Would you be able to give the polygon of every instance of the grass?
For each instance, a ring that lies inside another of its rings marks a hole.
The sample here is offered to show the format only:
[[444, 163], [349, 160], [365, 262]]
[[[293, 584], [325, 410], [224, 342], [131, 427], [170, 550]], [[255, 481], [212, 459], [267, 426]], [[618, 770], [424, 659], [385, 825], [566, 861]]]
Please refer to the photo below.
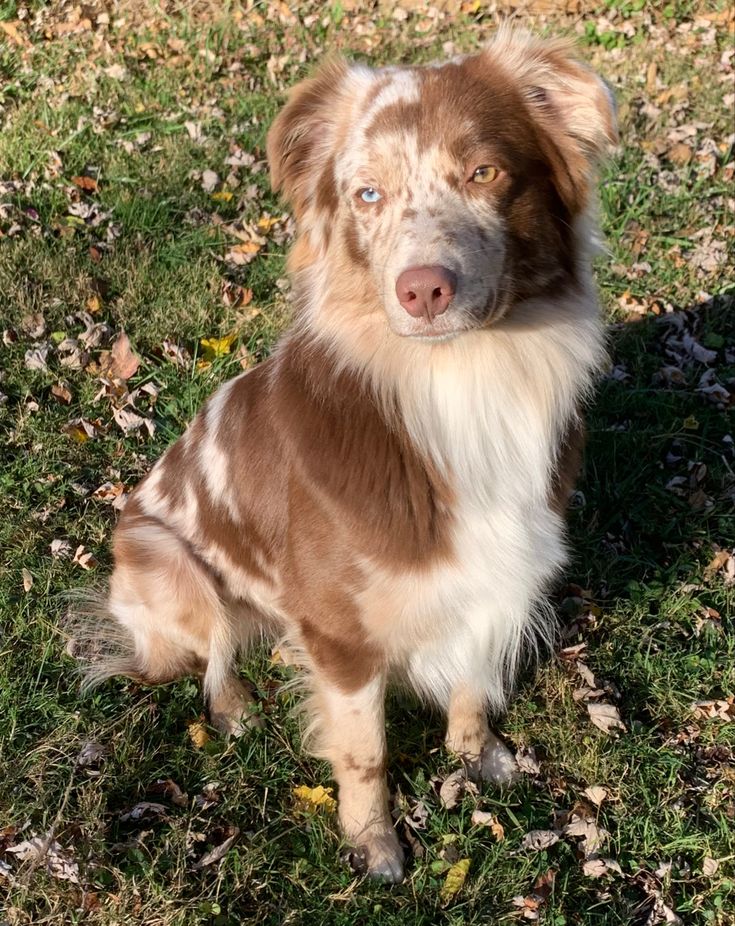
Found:
[[[0, 48], [4, 126], [0, 142], [0, 180], [15, 182], [0, 195], [0, 313], [10, 334], [0, 352], [0, 511], [0, 756], [0, 849], [49, 831], [80, 868], [79, 885], [1, 853], [14, 879], [0, 877], [7, 923], [282, 924], [496, 924], [521, 918], [513, 898], [530, 896], [537, 878], [553, 868], [556, 882], [538, 914], [545, 923], [617, 926], [663, 922], [663, 902], [687, 924], [735, 923], [735, 723], [695, 717], [692, 703], [735, 695], [733, 587], [707, 567], [716, 549], [734, 546], [732, 417], [696, 389], [708, 365], [732, 389], [734, 347], [731, 152], [723, 87], [713, 78], [728, 40], [724, 17], [711, 44], [697, 13], [726, 14], [725, 5], [607, 3], [612, 28], [590, 16], [582, 24], [583, 52], [617, 85], [623, 145], [601, 183], [602, 220], [611, 253], [599, 262], [598, 279], [609, 319], [613, 375], [602, 380], [590, 413], [586, 471], [569, 521], [574, 558], [556, 600], [569, 645], [586, 643], [583, 659], [619, 709], [627, 729], [615, 738], [596, 729], [573, 694], [579, 683], [568, 660], [554, 658], [524, 676], [502, 731], [517, 748], [535, 747], [541, 769], [509, 794], [483, 793], [478, 805], [496, 815], [506, 831], [502, 842], [470, 820], [478, 799], [468, 796], [455, 811], [442, 810], [435, 786], [454, 766], [441, 747], [441, 719], [400, 698], [389, 704], [390, 780], [402, 815], [421, 801], [429, 811], [405, 885], [388, 890], [355, 879], [338, 861], [339, 839], [329, 814], [300, 815], [291, 794], [295, 784], [328, 784], [328, 767], [301, 753], [292, 694], [280, 690], [290, 671], [259, 651], [242, 669], [260, 693], [267, 727], [234, 744], [212, 739], [198, 749], [188, 735], [202, 702], [192, 681], [150, 690], [117, 680], [82, 700], [60, 626], [62, 591], [103, 580], [116, 511], [92, 494], [105, 481], [132, 487], [220, 381], [266, 355], [288, 319], [281, 288], [284, 247], [271, 237], [252, 263], [237, 267], [221, 259], [233, 242], [219, 224], [282, 214], [262, 168], [264, 134], [284, 91], [328, 47], [340, 43], [371, 60], [427, 60], [450, 40], [458, 50], [475, 48], [491, 28], [479, 8], [431, 22], [307, 5], [297, 16], [264, 4], [250, 11], [202, 2], [175, 13], [144, 2], [124, 5], [126, 22], [63, 32], [66, 8], [52, 5], [0, 4], [0, 22], [15, 23], [28, 48], [10, 38]], [[85, 330], [78, 314], [92, 307], [97, 320], [126, 331], [143, 361], [130, 386], [157, 385], [152, 438], [116, 428], [96, 374], [63, 366], [52, 348], [47, 371], [27, 369], [25, 356], [37, 343], [23, 329], [26, 315], [42, 312], [53, 343]], [[594, 880], [586, 876], [573, 839], [535, 853], [520, 846], [529, 829], [547, 829], [594, 784], [608, 789], [597, 820], [611, 834], [602, 854], [619, 862], [623, 874]], [[238, 332], [232, 351], [205, 367], [178, 368], [161, 351], [165, 337], [197, 354], [200, 339]], [[226, 200], [206, 193], [196, 172], [212, 169], [224, 179], [232, 141], [257, 158]], [[92, 551], [100, 564], [87, 576], [76, 562], [49, 554], [55, 538]], [[671, 318], [716, 356], [707, 364], [681, 358]], [[440, 897], [449, 861], [470, 858], [469, 879], [450, 903]], [[690, 162], [671, 161], [671, 129], [699, 122]], [[220, 864], [194, 868], [204, 852], [222, 843], [235, 826], [240, 834]], [[96, 438], [79, 443], [62, 429], [77, 417], [100, 422]], [[136, 823], [119, 818], [143, 799], [163, 804], [165, 813]], [[76, 199], [109, 215], [95, 228], [68, 213]], [[223, 283], [253, 291], [250, 306], [230, 305], [222, 296]], [[86, 767], [77, 759], [87, 741], [103, 746], [105, 759]], [[701, 267], [696, 250], [715, 251], [721, 240], [726, 252], [715, 267]], [[87, 173], [99, 181], [95, 194], [75, 193], [72, 178]], [[716, 165], [708, 173], [695, 154], [713, 139]], [[572, 32], [574, 23], [559, 14], [538, 25]], [[72, 404], [55, 402], [50, 387], [66, 381]], [[679, 371], [673, 384], [659, 373], [665, 365]], [[187, 794], [173, 803], [169, 778]], [[707, 858], [720, 861], [714, 874], [702, 871]], [[664, 51], [662, 28], [679, 53]], [[659, 69], [648, 87], [651, 60]]]

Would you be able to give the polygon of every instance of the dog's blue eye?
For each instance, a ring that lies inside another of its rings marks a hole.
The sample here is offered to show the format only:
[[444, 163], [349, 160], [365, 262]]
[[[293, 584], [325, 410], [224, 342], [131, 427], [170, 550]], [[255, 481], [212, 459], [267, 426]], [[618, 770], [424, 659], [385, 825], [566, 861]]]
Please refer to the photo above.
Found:
[[363, 202], [370, 204], [375, 203], [382, 199], [381, 195], [375, 188], [370, 187], [363, 189], [360, 193], [360, 197]]

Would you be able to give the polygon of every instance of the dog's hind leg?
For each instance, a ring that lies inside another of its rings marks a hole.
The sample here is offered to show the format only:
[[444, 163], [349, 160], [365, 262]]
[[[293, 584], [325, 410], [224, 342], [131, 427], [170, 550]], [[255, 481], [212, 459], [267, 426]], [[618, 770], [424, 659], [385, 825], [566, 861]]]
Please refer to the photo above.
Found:
[[252, 716], [252, 696], [235, 672], [234, 662], [237, 646], [229, 614], [217, 588], [215, 578], [177, 535], [158, 520], [137, 514], [121, 522], [114, 538], [115, 565], [106, 606], [84, 623], [77, 622], [76, 651], [87, 664], [83, 686], [88, 688], [114, 675], [125, 675], [149, 684], [162, 684], [190, 674], [201, 677], [213, 724], [227, 734], [240, 734]]

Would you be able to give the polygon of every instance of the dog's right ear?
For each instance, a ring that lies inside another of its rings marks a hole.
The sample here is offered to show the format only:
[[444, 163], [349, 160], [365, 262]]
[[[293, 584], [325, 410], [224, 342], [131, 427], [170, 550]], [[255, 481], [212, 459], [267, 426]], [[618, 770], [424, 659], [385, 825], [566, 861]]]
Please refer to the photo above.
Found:
[[349, 100], [347, 94], [349, 67], [343, 58], [333, 58], [323, 65], [314, 76], [301, 82], [291, 90], [287, 103], [275, 120], [268, 134], [267, 151], [272, 187], [275, 192], [281, 192], [286, 200], [291, 204], [298, 220], [302, 217], [314, 192], [322, 169], [328, 163], [336, 142], [337, 129]]

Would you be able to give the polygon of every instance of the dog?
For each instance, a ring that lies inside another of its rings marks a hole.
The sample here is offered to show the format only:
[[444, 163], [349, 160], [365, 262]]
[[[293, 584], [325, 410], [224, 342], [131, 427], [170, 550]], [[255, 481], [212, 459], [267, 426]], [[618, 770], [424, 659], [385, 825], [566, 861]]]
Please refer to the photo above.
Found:
[[213, 725], [239, 735], [256, 719], [250, 692], [237, 675], [236, 658], [261, 634], [284, 639], [299, 653], [311, 694], [307, 703], [316, 754], [329, 760], [337, 783], [341, 831], [370, 875], [393, 883], [403, 879], [404, 857], [389, 814], [383, 698], [389, 681], [405, 684], [447, 713], [446, 745], [477, 779], [505, 785], [518, 774], [513, 754], [489, 728], [488, 713], [504, 709], [521, 655], [554, 628], [545, 595], [565, 562], [564, 509], [581, 460], [583, 404], [605, 357], [603, 330], [590, 265], [596, 247], [595, 190], [599, 165], [616, 138], [614, 103], [605, 83], [576, 58], [570, 45], [503, 28], [481, 52], [433, 66], [371, 68], [334, 59], [293, 89], [266, 139], [272, 182], [296, 214], [297, 236], [289, 258], [295, 319], [268, 360], [222, 385], [130, 496], [114, 534], [114, 567], [104, 610], [91, 630], [107, 654], [87, 666], [87, 685], [121, 673], [154, 685], [189, 675], [201, 677]]

